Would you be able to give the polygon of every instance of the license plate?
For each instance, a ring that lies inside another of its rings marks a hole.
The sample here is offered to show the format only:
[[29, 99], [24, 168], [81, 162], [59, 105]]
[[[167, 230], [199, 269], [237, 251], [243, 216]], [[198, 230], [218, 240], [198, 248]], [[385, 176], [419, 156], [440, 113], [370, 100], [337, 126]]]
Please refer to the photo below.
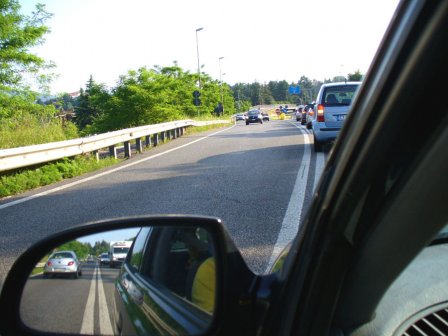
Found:
[[346, 115], [337, 115], [337, 121], [342, 121], [346, 119]]

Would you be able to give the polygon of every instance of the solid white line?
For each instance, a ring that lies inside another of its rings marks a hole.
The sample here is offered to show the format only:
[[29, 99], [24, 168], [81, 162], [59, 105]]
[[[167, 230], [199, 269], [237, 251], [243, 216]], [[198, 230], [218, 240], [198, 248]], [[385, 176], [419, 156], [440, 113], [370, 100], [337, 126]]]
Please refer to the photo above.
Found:
[[265, 273], [269, 272], [277, 258], [287, 245], [296, 235], [298, 231], [305, 197], [305, 193], [308, 179], [310, 163], [311, 159], [310, 140], [309, 134], [293, 123], [290, 123], [299, 129], [303, 134], [305, 146], [302, 160], [288, 205], [277, 240], [270, 259], [266, 268]]
[[100, 333], [102, 335], [113, 335], [114, 333], [112, 327], [112, 323], [111, 323], [109, 311], [105, 296], [104, 288], [101, 276], [101, 271], [102, 270], [98, 269], [98, 283], [99, 305], [99, 311]]
[[96, 285], [97, 267], [95, 267], [92, 278], [90, 288], [86, 305], [84, 312], [80, 334], [84, 334], [93, 335], [94, 333], [94, 308], [96, 289]]
[[198, 142], [235, 127], [236, 126], [231, 126], [231, 127], [214, 133], [204, 137], [183, 145], [149, 157], [127, 164], [87, 178], [70, 183], [64, 185], [53, 189], [30, 196], [14, 201], [0, 205], [0, 210], [6, 208], [38, 198], [59, 191], [93, 180], [98, 178], [121, 170], [141, 163], [150, 160], [154, 159], [158, 157], [186, 147]]

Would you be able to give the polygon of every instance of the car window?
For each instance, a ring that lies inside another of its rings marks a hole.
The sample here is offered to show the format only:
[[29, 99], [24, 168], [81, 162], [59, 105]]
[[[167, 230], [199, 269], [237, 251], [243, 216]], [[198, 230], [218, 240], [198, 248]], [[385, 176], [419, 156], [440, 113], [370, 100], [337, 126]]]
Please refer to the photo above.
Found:
[[[128, 258], [128, 264], [133, 272], [138, 275], [144, 280], [151, 284], [150, 288], [157, 288], [166, 295], [170, 293], [194, 303], [193, 296], [193, 292], [194, 282], [199, 272], [207, 273], [206, 277], [210, 277], [210, 273], [214, 267], [213, 255], [213, 251], [211, 251], [207, 235], [204, 230], [194, 229], [187, 232], [183, 228], [175, 229], [170, 229], [164, 228], [163, 230], [159, 229], [154, 229], [151, 231], [147, 229], [142, 229], [136, 240]], [[214, 307], [207, 307], [211, 309]]]
[[327, 87], [324, 91], [323, 98], [323, 102], [325, 106], [350, 106], [359, 86], [360, 85], [342, 85], [340, 86], [331, 86]]
[[52, 256], [52, 259], [57, 259], [70, 258], [74, 258], [74, 256], [72, 254], [68, 253], [57, 253]]
[[130, 267], [130, 268], [136, 272], [139, 270], [142, 263], [143, 254], [146, 241], [148, 233], [150, 232], [151, 228], [142, 228], [138, 235], [137, 236], [133, 244], [132, 249], [130, 253], [128, 253], [127, 259], [127, 263]]

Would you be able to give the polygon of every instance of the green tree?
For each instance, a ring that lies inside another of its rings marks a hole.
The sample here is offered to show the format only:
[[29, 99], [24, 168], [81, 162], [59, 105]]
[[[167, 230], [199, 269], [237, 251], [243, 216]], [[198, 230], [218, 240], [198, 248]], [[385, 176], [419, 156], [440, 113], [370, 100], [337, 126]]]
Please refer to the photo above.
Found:
[[46, 77], [41, 74], [41, 70], [52, 67], [42, 58], [30, 52], [30, 48], [39, 45], [44, 41], [43, 36], [50, 31], [44, 22], [52, 16], [45, 9], [44, 5], [38, 4], [31, 16], [26, 16], [19, 13], [20, 6], [17, 0], [0, 0], [0, 89], [4, 90], [19, 87], [23, 84], [24, 75], [32, 76], [38, 79], [42, 80]]
[[100, 255], [102, 253], [107, 253], [109, 250], [110, 245], [108, 241], [103, 240], [100, 242], [101, 241], [96, 241], [92, 248], [91, 253], [89, 254], [96, 256]]
[[359, 69], [352, 73], [354, 74], [350, 73], [347, 75], [348, 79], [348, 81], [361, 81], [363, 77], [363, 75], [360, 71]]
[[[198, 89], [196, 85], [197, 76], [181, 69], [175, 61], [173, 66], [166, 67], [156, 66], [152, 69], [142, 68], [130, 71], [125, 75], [121, 76], [116, 87], [111, 90], [109, 97], [98, 105], [101, 112], [94, 120], [92, 126], [92, 131], [102, 132], [150, 124], [165, 122], [198, 115], [198, 110], [193, 101], [193, 92]], [[220, 83], [205, 74], [201, 74], [201, 81], [200, 97], [201, 103], [199, 110], [201, 115], [212, 115], [219, 103], [224, 99], [225, 112], [229, 114], [234, 112], [234, 99], [231, 91], [225, 84], [221, 87]]]
[[59, 246], [57, 249], [59, 251], [71, 251], [75, 252], [78, 258], [82, 259], [86, 258], [90, 253], [91, 255], [92, 248], [90, 244], [91, 243], [82, 243], [78, 241], [74, 240], [75, 241], [71, 241]]
[[84, 130], [88, 125], [92, 125], [95, 118], [99, 117], [103, 111], [103, 107], [110, 97], [105, 85], [96, 83], [91, 75], [86, 85], [86, 90], [80, 89], [80, 95], [74, 103], [74, 108], [76, 115], [75, 121], [77, 125], [80, 130]]

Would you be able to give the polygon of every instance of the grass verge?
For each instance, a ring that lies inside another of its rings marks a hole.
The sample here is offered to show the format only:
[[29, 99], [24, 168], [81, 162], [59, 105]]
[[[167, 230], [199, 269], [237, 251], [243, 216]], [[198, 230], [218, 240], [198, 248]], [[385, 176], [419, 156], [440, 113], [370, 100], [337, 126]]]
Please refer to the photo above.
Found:
[[65, 158], [56, 162], [48, 164], [32, 169], [27, 168], [22, 170], [4, 174], [0, 178], [0, 198], [13, 195], [42, 186], [48, 185], [52, 183], [60, 181], [64, 179], [74, 177], [112, 165], [120, 161], [110, 158], [101, 159], [97, 162], [94, 157], [86, 156], [79, 156], [73, 159]]
[[36, 267], [32, 270], [31, 275], [35, 275], [38, 274], [43, 273], [43, 271], [44, 267]]
[[211, 130], [225, 127], [229, 127], [233, 125], [232, 123], [228, 123], [224, 124], [216, 124], [204, 126], [196, 126], [188, 127], [186, 130], [186, 135], [189, 135], [203, 132]]

